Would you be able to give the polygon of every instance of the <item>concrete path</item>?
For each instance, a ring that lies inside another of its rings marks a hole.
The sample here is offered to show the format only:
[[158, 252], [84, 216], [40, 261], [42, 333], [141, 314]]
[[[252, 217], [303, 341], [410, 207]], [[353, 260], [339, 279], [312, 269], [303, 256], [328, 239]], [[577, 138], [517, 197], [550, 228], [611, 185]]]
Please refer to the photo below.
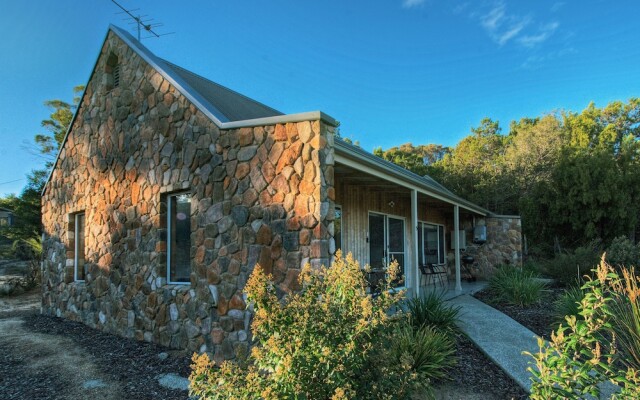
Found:
[[537, 337], [534, 333], [506, 315], [467, 294], [448, 300], [451, 304], [461, 306], [459, 327], [490, 359], [498, 365], [522, 387], [529, 392], [531, 387], [530, 375], [527, 371], [531, 357], [522, 355], [522, 351], [528, 351], [534, 354], [538, 352]]

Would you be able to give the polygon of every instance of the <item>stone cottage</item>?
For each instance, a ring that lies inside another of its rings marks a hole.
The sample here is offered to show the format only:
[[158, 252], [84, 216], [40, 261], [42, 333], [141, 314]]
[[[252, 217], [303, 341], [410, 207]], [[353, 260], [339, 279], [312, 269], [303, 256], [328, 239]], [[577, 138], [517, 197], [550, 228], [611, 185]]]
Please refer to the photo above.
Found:
[[[381, 268], [391, 259], [398, 260], [404, 271], [404, 285], [412, 296], [423, 290], [419, 265], [428, 264], [449, 267], [451, 280], [460, 287], [461, 254], [472, 251], [477, 260], [474, 272], [483, 276], [493, 264], [521, 262], [520, 218], [498, 216], [453, 194], [429, 177], [418, 176], [334, 137], [336, 121], [322, 112], [284, 114], [157, 57], [125, 31], [111, 25], [43, 194], [42, 206], [45, 235], [44, 246], [42, 312], [79, 321], [97, 329], [176, 348], [213, 352], [215, 360], [232, 359], [240, 348], [248, 348], [250, 317], [242, 291], [256, 263], [271, 273], [281, 293], [299, 290], [297, 279], [301, 266], [328, 264], [337, 247], [354, 254], [359, 261]], [[485, 225], [486, 243], [472, 245], [474, 232]]]

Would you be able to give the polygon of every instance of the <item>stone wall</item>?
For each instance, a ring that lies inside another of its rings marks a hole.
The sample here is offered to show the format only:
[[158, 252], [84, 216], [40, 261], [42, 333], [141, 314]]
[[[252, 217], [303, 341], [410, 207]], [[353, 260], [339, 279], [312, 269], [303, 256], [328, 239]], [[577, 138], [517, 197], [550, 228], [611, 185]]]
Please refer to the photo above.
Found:
[[521, 219], [517, 216], [493, 216], [476, 220], [477, 225], [487, 225], [487, 241], [483, 244], [475, 244], [472, 242], [473, 236], [473, 228], [467, 229], [467, 249], [463, 254], [470, 255], [475, 258], [475, 263], [473, 267], [473, 274], [479, 277], [484, 278], [491, 276], [497, 265], [501, 264], [522, 266], [522, 246]]
[[[123, 42], [110, 31], [79, 108], [79, 112], [43, 196], [42, 207], [45, 233], [43, 273], [43, 313], [77, 320], [101, 330], [176, 348], [211, 352], [216, 360], [232, 359], [240, 348], [248, 348], [250, 320], [242, 290], [256, 262], [272, 273], [281, 294], [298, 289], [297, 279], [301, 266], [308, 262], [316, 265], [328, 263], [333, 201], [333, 150], [330, 139], [334, 128], [319, 120], [221, 130]], [[167, 285], [166, 252], [165, 194], [187, 190], [192, 196], [191, 222], [192, 268], [189, 285]], [[73, 214], [77, 212], [85, 212], [87, 276], [84, 282], [73, 281]], [[120, 85], [114, 88], [111, 78], [114, 54], [120, 62]]]

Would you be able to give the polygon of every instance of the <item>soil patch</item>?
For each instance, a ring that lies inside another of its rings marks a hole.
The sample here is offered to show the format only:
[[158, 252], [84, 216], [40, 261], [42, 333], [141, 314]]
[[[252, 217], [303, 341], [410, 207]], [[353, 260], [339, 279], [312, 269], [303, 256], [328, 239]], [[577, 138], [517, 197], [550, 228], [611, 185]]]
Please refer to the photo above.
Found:
[[187, 378], [189, 372], [190, 356], [184, 352], [176, 352], [154, 344], [140, 342], [101, 332], [76, 322], [35, 314], [33, 301], [30, 309], [24, 310], [25, 304], [12, 304], [5, 308], [14, 298], [5, 298], [0, 313], [0, 371], [0, 385], [3, 399], [115, 399], [187, 399], [187, 391], [166, 388], [158, 382], [157, 375], [173, 373]]
[[464, 335], [460, 334], [457, 338], [457, 349], [456, 354], [458, 362], [450, 372], [449, 376], [451, 380], [436, 383], [436, 399], [494, 400], [511, 399], [528, 399], [528, 393], [523, 389], [483, 353]]

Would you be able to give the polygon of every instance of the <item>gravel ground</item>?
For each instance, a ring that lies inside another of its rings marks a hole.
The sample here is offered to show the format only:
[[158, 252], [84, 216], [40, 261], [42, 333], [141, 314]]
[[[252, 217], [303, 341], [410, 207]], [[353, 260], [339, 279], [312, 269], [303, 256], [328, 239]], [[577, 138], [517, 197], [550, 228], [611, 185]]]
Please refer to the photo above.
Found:
[[[187, 391], [169, 389], [158, 384], [158, 375], [172, 373], [187, 377], [189, 373], [190, 357], [183, 352], [175, 352], [156, 345], [127, 339], [95, 330], [76, 322], [40, 315], [33, 309], [10, 309], [3, 307], [0, 311], [0, 382], [2, 400], [18, 399], [187, 399]], [[160, 353], [168, 353], [166, 360], [159, 357]]]

